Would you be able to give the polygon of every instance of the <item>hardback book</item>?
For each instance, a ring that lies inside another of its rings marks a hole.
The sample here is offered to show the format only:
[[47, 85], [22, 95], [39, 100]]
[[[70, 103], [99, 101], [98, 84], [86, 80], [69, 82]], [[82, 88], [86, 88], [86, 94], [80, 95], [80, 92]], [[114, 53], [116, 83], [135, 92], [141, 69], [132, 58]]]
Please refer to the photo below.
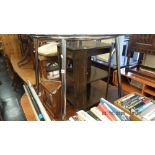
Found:
[[70, 116], [69, 121], [80, 121], [76, 115], [71, 117]]
[[75, 121], [72, 116], [71, 118], [70, 116], [69, 121]]
[[143, 117], [142, 118], [147, 121], [155, 121], [155, 109], [152, 109], [152, 110], [147, 113], [148, 114], [143, 115]]
[[102, 120], [98, 118], [93, 112], [89, 110], [89, 111], [86, 112], [91, 116], [97, 121], [101, 121]]
[[114, 105], [103, 98], [101, 98], [100, 101], [100, 103], [104, 104], [110, 107], [113, 112], [118, 116], [121, 121], [129, 121], [130, 119], [130, 115], [125, 112], [119, 108]]
[[133, 101], [130, 105], [125, 106], [125, 108], [129, 110], [142, 104], [142, 100], [137, 100]]
[[59, 70], [55, 70], [57, 71], [48, 72], [47, 77], [50, 81], [51, 80], [54, 79], [59, 78]]
[[142, 101], [146, 104], [152, 101], [152, 99], [150, 98], [146, 98]]
[[83, 110], [81, 110], [77, 112], [78, 119], [82, 121], [97, 121], [92, 117], [88, 114], [88, 113]]
[[96, 107], [94, 107], [89, 110], [96, 115], [101, 121], [110, 121], [107, 116], [102, 114], [102, 112]]
[[[121, 121], [121, 120], [113, 110], [106, 104], [103, 105], [114, 115], [114, 116], [117, 121]], [[102, 103], [101, 102], [101, 104], [102, 104]]]
[[154, 119], [155, 105], [155, 104], [153, 104], [145, 110], [138, 115], [142, 118], [142, 120], [151, 121]]
[[153, 102], [149, 102], [149, 103], [143, 105], [135, 109], [134, 109], [136, 114], [138, 114], [142, 112], [147, 109], [147, 108], [153, 104]]
[[[122, 106], [127, 107], [131, 106], [132, 105], [138, 101], [142, 100], [144, 97], [136, 94], [129, 94], [129, 95], [121, 99], [120, 100]], [[131, 97], [130, 98], [130, 96], [131, 96]]]
[[116, 120], [118, 121], [122, 121], [121, 120], [118, 116], [118, 113], [116, 113], [106, 104], [103, 105], [114, 115]]
[[58, 63], [52, 63], [54, 64], [48, 63], [46, 65], [46, 70], [47, 72], [51, 72], [59, 70], [59, 66]]
[[116, 121], [116, 119], [114, 115], [113, 116], [113, 112], [108, 110], [104, 104], [99, 103], [98, 107], [101, 112], [102, 110], [102, 113], [108, 117], [111, 121]]

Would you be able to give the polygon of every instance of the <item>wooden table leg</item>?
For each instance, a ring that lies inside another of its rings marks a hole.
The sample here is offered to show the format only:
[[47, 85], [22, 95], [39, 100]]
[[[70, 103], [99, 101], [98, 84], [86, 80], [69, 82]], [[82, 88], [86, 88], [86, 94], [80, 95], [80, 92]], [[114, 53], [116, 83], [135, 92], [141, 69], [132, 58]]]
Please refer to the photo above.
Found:
[[87, 100], [87, 53], [82, 51], [78, 51], [74, 56], [73, 64], [74, 84], [74, 95], [75, 101], [74, 101], [77, 108], [78, 109], [82, 109], [86, 106]]

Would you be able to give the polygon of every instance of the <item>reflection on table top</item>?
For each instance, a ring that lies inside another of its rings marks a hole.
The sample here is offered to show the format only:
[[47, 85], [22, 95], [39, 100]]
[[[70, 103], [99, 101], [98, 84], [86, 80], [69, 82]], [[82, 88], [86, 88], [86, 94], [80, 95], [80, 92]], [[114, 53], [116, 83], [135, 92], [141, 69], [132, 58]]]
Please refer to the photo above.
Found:
[[84, 50], [82, 51], [93, 49], [91, 50], [96, 49], [96, 50], [99, 49], [104, 49], [109, 48], [107, 49], [111, 48], [112, 45], [110, 44], [105, 43], [95, 44], [97, 43], [91, 44], [86, 44], [72, 43], [74, 44], [71, 43], [69, 44], [67, 44], [67, 49], [70, 50], [75, 51]]
[[59, 40], [63, 39], [68, 40], [72, 40], [81, 41], [79, 40], [83, 41], [86, 40], [84, 41], [89, 40], [99, 40], [110, 39], [120, 36], [124, 35], [122, 34], [102, 34], [104, 35], [98, 34], [90, 35], [86, 34], [82, 34], [76, 35], [78, 34], [66, 35], [54, 35], [50, 34], [52, 35], [46, 34], [48, 35], [38, 34], [34, 34], [30, 36], [37, 39], [47, 39], [51, 40], [49, 39], [53, 40], [51, 39], [55, 40]]

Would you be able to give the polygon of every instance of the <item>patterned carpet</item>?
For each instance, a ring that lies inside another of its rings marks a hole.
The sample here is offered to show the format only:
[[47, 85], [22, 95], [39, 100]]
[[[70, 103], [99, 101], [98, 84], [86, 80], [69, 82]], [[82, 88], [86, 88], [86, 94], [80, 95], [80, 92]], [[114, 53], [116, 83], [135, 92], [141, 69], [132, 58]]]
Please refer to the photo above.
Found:
[[5, 60], [3, 56], [1, 54], [0, 56], [0, 90], [0, 106], [2, 118], [5, 121], [21, 121], [25, 120], [25, 117], [23, 113], [22, 109], [20, 105], [20, 99], [24, 92], [23, 87], [22, 89], [21, 81], [18, 81], [18, 87], [16, 89], [12, 86], [12, 82], [13, 82], [10, 77], [8, 69], [7, 69]]

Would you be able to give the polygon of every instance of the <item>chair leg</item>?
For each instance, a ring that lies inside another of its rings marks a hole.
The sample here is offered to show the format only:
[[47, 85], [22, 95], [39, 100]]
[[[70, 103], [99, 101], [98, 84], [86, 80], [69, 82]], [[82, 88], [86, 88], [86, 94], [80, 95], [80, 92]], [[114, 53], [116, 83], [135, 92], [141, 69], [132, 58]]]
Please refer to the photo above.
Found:
[[61, 68], [62, 64], [61, 61], [61, 51], [59, 46], [58, 49], [58, 58], [59, 70], [59, 75], [61, 81]]

